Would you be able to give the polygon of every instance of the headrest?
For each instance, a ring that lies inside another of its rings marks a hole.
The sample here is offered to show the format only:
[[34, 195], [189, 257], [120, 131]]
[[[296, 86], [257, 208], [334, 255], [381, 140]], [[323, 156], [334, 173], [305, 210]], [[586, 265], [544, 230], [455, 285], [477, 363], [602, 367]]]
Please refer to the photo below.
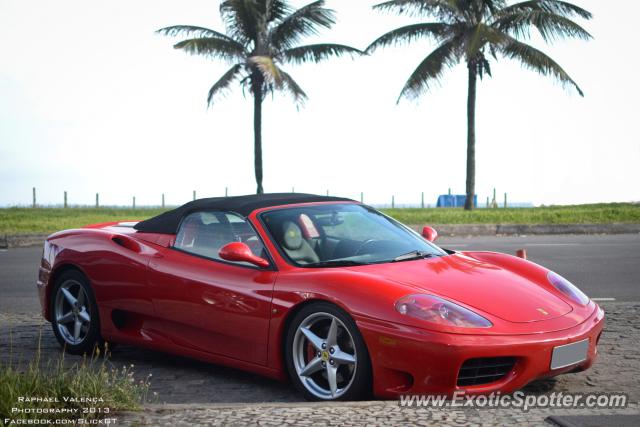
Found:
[[299, 249], [302, 245], [303, 241], [302, 233], [300, 227], [292, 221], [285, 221], [283, 224], [283, 239], [282, 239], [284, 247], [289, 250], [295, 250]]

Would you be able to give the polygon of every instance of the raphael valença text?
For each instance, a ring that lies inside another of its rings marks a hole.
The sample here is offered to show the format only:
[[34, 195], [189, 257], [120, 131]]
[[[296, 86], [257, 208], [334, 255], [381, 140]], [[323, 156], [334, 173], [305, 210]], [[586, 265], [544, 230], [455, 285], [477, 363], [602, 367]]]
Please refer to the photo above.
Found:
[[34, 397], [20, 396], [17, 398], [17, 402], [30, 403], [92, 403], [90, 404], [104, 403], [104, 399], [101, 397], [89, 397], [85, 396], [81, 397], [72, 397], [64, 396], [60, 398], [56, 396], [57, 397]]

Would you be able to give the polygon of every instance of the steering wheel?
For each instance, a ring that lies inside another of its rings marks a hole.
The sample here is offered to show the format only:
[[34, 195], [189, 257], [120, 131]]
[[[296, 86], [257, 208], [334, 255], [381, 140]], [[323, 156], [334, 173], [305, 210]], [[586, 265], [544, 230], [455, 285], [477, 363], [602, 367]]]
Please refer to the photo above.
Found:
[[360, 255], [364, 248], [368, 245], [370, 245], [379, 241], [380, 240], [374, 239], [368, 239], [361, 244], [355, 252], [354, 256]]

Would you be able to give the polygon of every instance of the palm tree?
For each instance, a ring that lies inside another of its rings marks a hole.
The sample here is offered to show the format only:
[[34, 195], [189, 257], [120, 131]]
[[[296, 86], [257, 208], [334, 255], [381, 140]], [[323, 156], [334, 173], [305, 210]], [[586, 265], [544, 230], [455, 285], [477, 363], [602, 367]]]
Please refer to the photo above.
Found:
[[223, 0], [219, 8], [226, 28], [226, 34], [207, 28], [185, 25], [170, 26], [156, 31], [164, 35], [189, 37], [173, 46], [190, 54], [200, 55], [229, 62], [231, 66], [209, 90], [207, 100], [208, 105], [212, 105], [217, 96], [225, 93], [234, 82], [239, 82], [244, 92], [248, 90], [254, 100], [254, 156], [257, 193], [263, 193], [262, 140], [261, 136], [262, 120], [262, 104], [265, 96], [278, 90], [286, 92], [300, 105], [305, 102], [307, 95], [294, 79], [281, 68], [282, 64], [289, 63], [297, 64], [310, 62], [317, 63], [334, 56], [362, 54], [358, 49], [338, 44], [323, 44], [297, 45], [304, 37], [318, 34], [321, 28], [330, 28], [335, 22], [335, 12], [324, 7], [324, 0], [315, 1], [295, 11], [285, 0]]
[[418, 38], [427, 37], [437, 42], [438, 46], [418, 66], [406, 82], [398, 98], [418, 98], [443, 76], [445, 70], [465, 60], [468, 70], [466, 194], [465, 210], [472, 210], [475, 191], [475, 118], [477, 78], [486, 74], [491, 76], [489, 56], [496, 60], [500, 57], [519, 61], [524, 67], [546, 76], [553, 77], [565, 86], [573, 86], [582, 97], [583, 92], [565, 70], [546, 54], [519, 39], [529, 38], [531, 29], [535, 28], [547, 43], [556, 39], [573, 37], [588, 40], [592, 36], [570, 18], [576, 17], [591, 19], [591, 13], [575, 5], [560, 0], [531, 0], [509, 5], [506, 0], [392, 0], [374, 6], [374, 9], [413, 16], [431, 16], [437, 22], [426, 22], [405, 26], [386, 33], [371, 44], [366, 51], [371, 52], [377, 48], [404, 43], [409, 43]]

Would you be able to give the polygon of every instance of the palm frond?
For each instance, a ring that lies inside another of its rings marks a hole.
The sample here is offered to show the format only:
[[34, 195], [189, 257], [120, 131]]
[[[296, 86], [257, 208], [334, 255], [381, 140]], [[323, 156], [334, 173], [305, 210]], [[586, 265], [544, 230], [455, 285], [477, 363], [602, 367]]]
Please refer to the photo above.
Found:
[[274, 84], [278, 88], [280, 88], [282, 84], [282, 76], [279, 69], [276, 65], [272, 58], [268, 56], [256, 55], [248, 58], [247, 62], [251, 65], [256, 67], [261, 73], [268, 84]]
[[523, 10], [506, 14], [502, 14], [496, 21], [492, 23], [493, 27], [505, 32], [515, 35], [517, 37], [528, 38], [530, 35], [530, 28], [533, 27], [537, 29], [545, 41], [552, 41], [557, 38], [575, 38], [587, 40], [593, 37], [582, 27], [568, 18], [554, 13], [542, 10]]
[[282, 77], [282, 83], [283, 81], [282, 89], [286, 92], [293, 98], [294, 102], [300, 106], [303, 105], [308, 98], [306, 94], [294, 79], [287, 73], [280, 69], [280, 74]]
[[503, 8], [500, 13], [507, 14], [520, 11], [536, 10], [543, 11], [566, 17], [574, 17], [576, 16], [587, 20], [592, 18], [592, 14], [586, 10], [570, 3], [558, 0], [530, 0], [514, 4]]
[[238, 60], [244, 58], [244, 51], [243, 46], [236, 41], [216, 38], [196, 38], [182, 41], [174, 45], [174, 49], [180, 49], [190, 54], [206, 56], [226, 60]]
[[424, 37], [430, 37], [436, 40], [441, 40], [452, 35], [456, 27], [453, 25], [445, 23], [437, 23], [432, 22], [428, 23], [419, 23], [398, 28], [387, 33], [377, 39], [368, 46], [365, 51], [368, 53], [374, 51], [375, 49], [392, 45], [397, 45], [406, 43], [410, 43], [415, 40]]
[[490, 16], [494, 15], [497, 13], [506, 6], [506, 0], [483, 0], [482, 2], [487, 15]]
[[398, 98], [398, 103], [402, 97], [413, 99], [417, 98], [430, 88], [432, 83], [439, 82], [447, 68], [451, 68], [458, 63], [460, 58], [459, 49], [459, 41], [456, 37], [443, 43], [424, 59], [415, 70], [405, 84]]
[[324, 7], [324, 0], [319, 0], [305, 6], [295, 11], [286, 17], [276, 26], [271, 30], [269, 38], [275, 49], [289, 48], [295, 45], [302, 37], [318, 34], [320, 28], [330, 28], [335, 22], [335, 12]]
[[507, 58], [517, 60], [525, 67], [530, 69], [540, 74], [553, 77], [565, 86], [568, 85], [574, 86], [580, 96], [584, 96], [583, 92], [574, 80], [568, 74], [564, 69], [548, 56], [542, 52], [529, 45], [510, 38], [509, 42], [499, 47], [499, 51]]
[[486, 74], [490, 77], [492, 77], [490, 64], [489, 61], [483, 58], [479, 63], [478, 66], [478, 74], [480, 77], [480, 79], [483, 79], [484, 74]]
[[485, 46], [491, 46], [500, 44], [506, 42], [509, 38], [507, 34], [500, 31], [487, 25], [480, 23], [466, 30], [462, 35], [464, 49], [468, 61], [483, 56]]
[[256, 0], [224, 0], [220, 6], [220, 12], [228, 33], [235, 39], [240, 40], [246, 45], [257, 40], [259, 27], [259, 20], [257, 15], [256, 4]]
[[365, 54], [364, 52], [349, 46], [337, 44], [314, 44], [291, 48], [283, 51], [278, 54], [278, 58], [284, 62], [301, 63], [312, 62], [316, 63], [334, 56], [339, 57], [343, 55], [349, 55], [353, 56]]
[[196, 26], [182, 25], [178, 25], [162, 28], [156, 31], [156, 33], [172, 37], [179, 36], [186, 36], [196, 38], [217, 38], [232, 41], [234, 40], [224, 34], [211, 29]]
[[278, 0], [265, 0], [265, 5], [267, 20], [268, 22], [272, 22], [281, 20], [293, 11], [286, 1]]
[[240, 72], [242, 68], [242, 64], [236, 64], [229, 69], [210, 89], [208, 93], [207, 102], [208, 106], [212, 106], [213, 104], [214, 97], [227, 91]]
[[418, 16], [432, 16], [441, 20], [449, 23], [462, 21], [465, 16], [462, 9], [458, 5], [457, 0], [392, 0], [372, 6], [374, 10], [386, 11], [395, 13], [399, 15]]

